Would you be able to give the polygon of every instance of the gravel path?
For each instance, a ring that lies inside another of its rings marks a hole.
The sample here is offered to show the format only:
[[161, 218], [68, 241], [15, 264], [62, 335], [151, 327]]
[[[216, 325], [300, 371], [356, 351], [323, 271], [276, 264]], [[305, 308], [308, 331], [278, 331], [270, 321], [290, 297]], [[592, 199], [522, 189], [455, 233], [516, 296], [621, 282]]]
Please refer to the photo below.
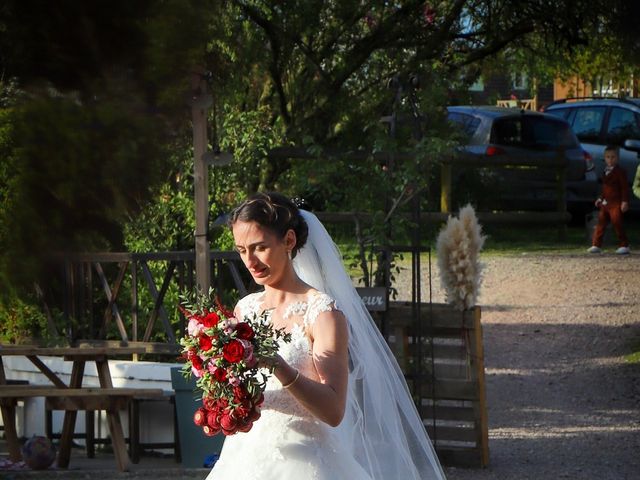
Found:
[[[640, 256], [523, 255], [519, 256], [492, 256], [484, 258], [485, 274], [479, 303], [482, 307], [488, 404], [490, 464], [486, 469], [447, 468], [448, 480], [485, 480], [564, 479], [605, 480], [640, 479], [640, 365], [626, 362], [624, 356], [640, 343]], [[433, 271], [434, 302], [444, 301], [434, 261]]]

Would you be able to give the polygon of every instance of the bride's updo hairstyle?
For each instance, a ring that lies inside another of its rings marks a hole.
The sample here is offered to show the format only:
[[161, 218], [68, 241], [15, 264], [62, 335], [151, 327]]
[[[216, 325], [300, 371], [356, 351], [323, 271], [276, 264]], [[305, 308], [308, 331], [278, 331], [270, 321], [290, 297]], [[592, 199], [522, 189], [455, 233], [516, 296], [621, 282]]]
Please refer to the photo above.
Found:
[[231, 229], [237, 221], [246, 222], [255, 222], [282, 238], [283, 238], [290, 229], [296, 233], [296, 244], [291, 253], [292, 259], [305, 244], [308, 236], [308, 226], [300, 214], [298, 207], [288, 198], [278, 192], [260, 192], [252, 195], [232, 211], [228, 223]]

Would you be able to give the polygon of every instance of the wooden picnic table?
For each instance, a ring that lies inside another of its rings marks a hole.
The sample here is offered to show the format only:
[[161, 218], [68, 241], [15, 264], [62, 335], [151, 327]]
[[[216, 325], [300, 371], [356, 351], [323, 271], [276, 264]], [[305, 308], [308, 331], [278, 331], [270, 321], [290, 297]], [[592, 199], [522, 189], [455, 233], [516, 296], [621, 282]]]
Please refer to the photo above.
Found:
[[[14, 461], [18, 461], [22, 458], [15, 423], [15, 407], [17, 399], [33, 397], [44, 397], [51, 407], [65, 411], [57, 461], [58, 468], [68, 468], [77, 411], [105, 410], [118, 470], [129, 471], [131, 463], [127, 451], [119, 410], [126, 408], [130, 400], [136, 396], [163, 396], [162, 389], [138, 388], [114, 388], [108, 364], [110, 358], [135, 355], [145, 353], [145, 347], [44, 347], [0, 344], [0, 403], [10, 458]], [[6, 356], [23, 356], [29, 359], [50, 381], [54, 385], [8, 385], [2, 359]], [[68, 385], [42, 361], [42, 357], [60, 357], [67, 361], [73, 362], [70, 380]], [[95, 362], [100, 386], [83, 386], [84, 369], [86, 362]]]

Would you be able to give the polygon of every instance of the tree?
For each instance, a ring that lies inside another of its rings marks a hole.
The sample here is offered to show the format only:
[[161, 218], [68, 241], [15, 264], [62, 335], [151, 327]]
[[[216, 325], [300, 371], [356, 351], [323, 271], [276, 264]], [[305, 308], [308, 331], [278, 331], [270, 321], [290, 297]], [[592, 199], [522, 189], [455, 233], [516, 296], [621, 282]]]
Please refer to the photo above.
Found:
[[[44, 257], [52, 252], [72, 250], [119, 249], [124, 248], [123, 223], [140, 212], [162, 187], [164, 182], [177, 176], [174, 150], [188, 152], [188, 111], [185, 105], [190, 68], [204, 59], [206, 22], [216, 11], [197, 2], [142, 2], [114, 1], [52, 3], [35, 0], [20, 1], [8, 0], [0, 9], [0, 94], [1, 204], [2, 289], [4, 293], [24, 284], [30, 290], [33, 281], [43, 274]], [[198, 10], [207, 7], [207, 16]]]
[[[7, 120], [13, 127], [8, 141], [15, 164], [12, 209], [5, 214], [22, 233], [5, 240], [23, 252], [54, 246], [95, 245], [100, 248], [119, 248], [122, 244], [121, 224], [168, 187], [185, 188], [175, 177], [188, 172], [174, 151], [189, 152], [189, 130], [184, 101], [192, 65], [205, 66], [214, 96], [211, 147], [233, 148], [237, 163], [215, 179], [214, 207], [234, 203], [246, 191], [271, 188], [287, 189], [310, 168], [287, 158], [269, 157], [266, 152], [279, 144], [367, 151], [384, 149], [418, 151], [419, 162], [398, 163], [393, 173], [363, 198], [355, 180], [373, 167], [378, 176], [381, 164], [336, 157], [315, 166], [315, 175], [345, 186], [332, 203], [348, 205], [403, 193], [410, 178], [428, 184], [428, 176], [420, 176], [428, 159], [447, 149], [442, 118], [449, 88], [461, 83], [459, 71], [512, 45], [525, 45], [539, 37], [556, 52], [587, 41], [590, 30], [605, 21], [615, 24], [605, 2], [565, 1], [463, 0], [384, 2], [297, 0], [278, 2], [247, 0], [128, 2], [123, 0], [55, 5], [41, 0], [7, 0], [0, 11], [0, 65], [4, 79], [14, 79], [21, 94], [14, 98]], [[420, 123], [421, 135], [415, 135], [415, 125], [399, 129], [392, 139], [379, 119], [393, 110]], [[421, 89], [386, 88], [395, 79], [406, 86], [414, 74], [420, 78]]]

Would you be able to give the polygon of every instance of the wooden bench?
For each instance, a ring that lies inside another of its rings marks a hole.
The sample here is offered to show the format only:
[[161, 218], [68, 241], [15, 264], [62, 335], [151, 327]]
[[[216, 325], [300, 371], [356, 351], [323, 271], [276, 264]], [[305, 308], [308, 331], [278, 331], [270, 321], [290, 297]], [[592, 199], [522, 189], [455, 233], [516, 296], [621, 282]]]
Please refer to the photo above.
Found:
[[[163, 398], [165, 395], [162, 389], [150, 388], [120, 388], [116, 387], [110, 388], [93, 387], [79, 388], [65, 388], [35, 385], [0, 385], [0, 406], [15, 406], [17, 401], [29, 398], [45, 398], [45, 410], [82, 411], [92, 413], [97, 410], [103, 410], [116, 413], [121, 410], [128, 410], [135, 399], [140, 398], [148, 399], [157, 398]], [[87, 436], [89, 457], [93, 457], [93, 439]], [[68, 462], [68, 458], [62, 461]], [[66, 441], [70, 442], [71, 438]]]
[[[93, 412], [97, 410], [104, 410], [112, 412], [130, 409], [131, 404], [135, 403], [137, 399], [162, 399], [166, 397], [162, 389], [150, 388], [104, 388], [98, 387], [76, 388], [65, 388], [35, 385], [0, 385], [0, 406], [15, 406], [16, 402], [28, 398], [45, 398], [45, 409], [49, 411], [54, 410], [91, 412], [90, 417], [93, 418]], [[88, 457], [93, 457], [94, 453], [93, 448], [94, 441], [92, 431], [87, 436]], [[138, 453], [138, 433], [136, 429], [133, 452]]]
[[[117, 467], [121, 471], [128, 471], [132, 465], [128, 455], [119, 410], [125, 409], [137, 395], [162, 395], [162, 389], [148, 389], [114, 388], [108, 362], [110, 358], [144, 354], [146, 348], [125, 346], [113, 347], [43, 347], [35, 345], [0, 345], [0, 405], [5, 425], [5, 435], [9, 457], [14, 461], [19, 461], [22, 457], [15, 427], [15, 404], [20, 399], [39, 397], [44, 397], [47, 407], [65, 411], [59, 448], [57, 466], [61, 468], [68, 468], [77, 412], [81, 410], [87, 411], [106, 410], [107, 420]], [[15, 386], [7, 385], [3, 357], [23, 356], [30, 360], [53, 385], [47, 387], [39, 386]], [[68, 382], [63, 381], [56, 372], [49, 367], [42, 357], [57, 357], [72, 363], [70, 378]], [[86, 362], [95, 362], [100, 387], [82, 387]]]
[[[134, 388], [128, 389], [121, 388], [112, 390], [117, 390], [117, 395], [127, 394], [129, 426], [129, 436], [130, 456], [133, 463], [138, 463], [142, 452], [143, 448], [169, 448], [174, 450], [174, 456], [177, 462], [180, 462], [180, 452], [176, 433], [172, 442], [160, 442], [146, 443], [140, 442], [140, 404], [147, 402], [166, 402], [172, 406], [175, 432], [177, 433], [175, 405], [175, 395], [173, 391], [162, 391], [162, 395], [158, 395], [158, 389], [142, 389]], [[86, 445], [87, 458], [95, 458], [95, 443], [110, 444], [110, 439], [95, 438], [95, 431], [94, 427], [95, 411], [86, 409], [85, 414], [85, 434], [74, 434], [73, 438], [85, 439]], [[53, 432], [52, 410], [63, 410], [58, 402], [48, 401], [45, 406], [45, 431], [48, 438], [60, 438], [62, 434]], [[98, 412], [104, 410], [99, 408]]]
[[141, 388], [103, 388], [99, 387], [75, 388], [64, 388], [34, 385], [0, 385], [0, 405], [14, 405], [18, 399], [44, 397], [49, 408], [53, 410], [75, 411], [82, 410], [127, 410], [130, 400], [136, 397], [162, 397], [164, 394], [162, 389]]

